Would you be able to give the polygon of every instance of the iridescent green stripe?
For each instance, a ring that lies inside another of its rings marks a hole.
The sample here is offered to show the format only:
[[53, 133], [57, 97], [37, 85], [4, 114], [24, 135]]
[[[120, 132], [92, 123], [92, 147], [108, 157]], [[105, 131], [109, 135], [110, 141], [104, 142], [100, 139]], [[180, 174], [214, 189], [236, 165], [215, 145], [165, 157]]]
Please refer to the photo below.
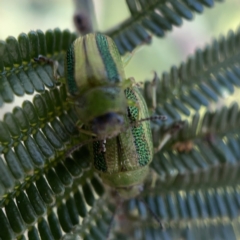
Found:
[[75, 75], [75, 70], [74, 68], [75, 64], [74, 45], [73, 43], [68, 50], [66, 54], [66, 64], [65, 62], [66, 68], [66, 77], [67, 81], [66, 82], [68, 90], [68, 92], [72, 95], [76, 95], [78, 94], [78, 90], [77, 85], [76, 83], [74, 73]]
[[107, 166], [104, 154], [103, 152], [99, 151], [100, 147], [100, 142], [98, 141], [92, 143], [93, 145], [93, 158], [94, 166], [96, 169], [97, 170], [101, 172], [107, 172]]
[[107, 74], [109, 80], [113, 82], [117, 82], [121, 81], [121, 76], [119, 76], [119, 72], [118, 72], [116, 64], [110, 52], [108, 41], [108, 39], [103, 35], [99, 33], [97, 33], [96, 36], [96, 41], [99, 52], [104, 64]]
[[[144, 166], [148, 164], [152, 159], [152, 150], [150, 145], [149, 144], [149, 138], [148, 134], [149, 134], [146, 130], [145, 125], [149, 125], [149, 122], [142, 122], [144, 123], [139, 123], [138, 126], [132, 128], [132, 133], [134, 138], [134, 142], [137, 154], [138, 154], [138, 163], [140, 166]], [[142, 116], [138, 112], [142, 110], [141, 107], [145, 107], [140, 105], [138, 109], [138, 107], [129, 106], [131, 107], [128, 107], [128, 115], [131, 122], [134, 122], [138, 120], [138, 116]], [[125, 91], [126, 97], [127, 99], [135, 101], [136, 102], [140, 102], [137, 100], [143, 100], [137, 98], [140, 97], [136, 95], [137, 92], [132, 90], [128, 87]]]

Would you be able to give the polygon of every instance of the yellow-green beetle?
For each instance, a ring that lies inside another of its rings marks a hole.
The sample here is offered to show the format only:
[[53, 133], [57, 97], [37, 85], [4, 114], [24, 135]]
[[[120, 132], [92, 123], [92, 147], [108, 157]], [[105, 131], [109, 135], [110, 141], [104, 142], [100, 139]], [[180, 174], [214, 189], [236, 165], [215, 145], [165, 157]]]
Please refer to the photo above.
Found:
[[137, 195], [143, 182], [147, 175], [149, 170], [149, 165], [153, 157], [153, 150], [151, 130], [149, 121], [139, 122], [136, 126], [126, 129], [126, 127], [141, 119], [149, 117], [148, 110], [145, 101], [137, 87], [130, 80], [125, 77], [122, 60], [114, 41], [110, 38], [100, 33], [89, 34], [74, 41], [68, 50], [66, 56], [65, 68], [67, 89], [71, 97], [73, 97], [80, 120], [99, 138], [104, 140], [106, 139], [104, 151], [99, 151], [102, 147], [100, 141], [96, 141], [91, 144], [91, 149], [93, 165], [95, 169], [100, 175], [104, 183], [116, 189], [122, 197], [129, 198]]
[[[69, 96], [74, 104], [79, 117], [80, 122], [84, 124], [86, 130], [94, 134], [97, 140], [91, 143], [90, 151], [92, 155], [92, 163], [94, 168], [100, 175], [104, 183], [116, 189], [122, 198], [130, 198], [139, 194], [142, 185], [149, 171], [149, 165], [153, 157], [153, 148], [151, 130], [149, 121], [138, 121], [149, 117], [148, 109], [144, 99], [137, 87], [131, 79], [126, 79], [123, 66], [122, 60], [114, 41], [110, 38], [100, 33], [91, 33], [75, 40], [71, 45], [66, 53], [65, 66], [65, 82]], [[43, 60], [42, 56], [35, 60]]]

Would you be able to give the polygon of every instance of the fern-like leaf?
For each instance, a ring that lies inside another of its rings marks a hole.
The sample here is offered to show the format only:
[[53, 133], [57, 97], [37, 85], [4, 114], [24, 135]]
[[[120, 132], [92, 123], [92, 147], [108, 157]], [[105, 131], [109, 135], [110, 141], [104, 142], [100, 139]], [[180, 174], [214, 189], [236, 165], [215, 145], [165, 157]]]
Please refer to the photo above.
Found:
[[59, 73], [62, 77], [64, 74], [63, 63], [66, 50], [76, 37], [76, 34], [71, 34], [68, 30], [62, 31], [58, 29], [46, 31], [45, 35], [42, 31], [31, 31], [27, 34], [23, 33], [19, 35], [18, 40], [13, 37], [9, 37], [6, 41], [0, 41], [0, 73], [0, 106], [2, 106], [4, 102], [8, 103], [14, 101], [14, 95], [21, 96], [25, 94], [33, 94], [35, 90], [40, 93], [44, 92], [46, 87], [50, 89], [54, 88], [56, 84], [53, 79], [53, 74], [51, 66], [44, 65], [44, 66], [34, 63], [34, 59], [40, 54], [54, 58], [60, 62]]
[[[87, 147], [73, 153], [72, 158], [64, 158], [67, 150], [84, 139], [76, 127], [77, 115], [71, 104], [67, 100], [67, 94], [64, 86], [57, 86], [52, 77], [51, 66], [35, 64], [32, 59], [41, 53], [60, 61], [59, 75], [63, 75], [63, 56], [69, 44], [74, 40], [76, 35], [57, 29], [44, 34], [40, 31], [20, 35], [18, 42], [12, 37], [0, 43], [1, 63], [1, 79], [0, 83], [1, 103], [13, 101], [13, 95], [33, 94], [35, 90], [39, 92], [31, 101], [24, 101], [21, 107], [15, 107], [12, 112], [5, 114], [0, 124], [0, 188], [1, 203], [0, 215], [0, 239], [25, 239], [25, 235], [30, 239], [47, 239], [76, 238], [80, 236], [85, 239], [105, 239], [114, 209], [99, 178], [91, 169]], [[165, 124], [155, 122], [152, 126], [154, 141], [158, 142], [169, 126], [182, 119], [186, 119], [183, 129], [177, 133], [161, 152], [156, 154], [151, 166], [156, 173], [156, 183], [154, 189], [143, 192], [143, 196], [151, 209], [165, 222], [166, 231], [161, 231], [138, 199], [133, 199], [126, 203], [125, 218], [134, 228], [128, 229], [123, 227], [121, 233], [124, 237], [124, 231], [137, 239], [160, 237], [183, 237], [191, 239], [195, 232], [214, 229], [213, 236], [227, 236], [232, 240], [237, 234], [231, 222], [238, 227], [239, 193], [239, 164], [240, 152], [238, 148], [239, 142], [239, 108], [237, 103], [213, 111], [197, 112], [202, 105], [207, 106], [225, 92], [232, 94], [235, 86], [239, 86], [239, 71], [237, 63], [239, 59], [238, 33], [230, 33], [226, 39], [223, 38], [212, 46], [197, 52], [196, 56], [178, 68], [172, 68], [171, 73], [164, 75], [157, 85], [157, 112], [167, 114], [169, 121]], [[192, 141], [192, 147], [188, 152], [180, 153], [174, 147], [174, 143], [178, 142]], [[143, 93], [150, 104], [152, 96], [148, 94], [150, 85], [146, 83]]]
[[202, 13], [204, 7], [212, 7], [214, 3], [214, 0], [205, 0], [207, 1], [193, 0], [190, 1], [186, 0], [157, 0], [153, 1], [137, 0], [126, 0], [131, 16], [115, 28], [114, 28], [104, 33], [112, 37], [117, 45], [119, 50], [121, 54], [128, 52], [132, 52], [136, 47], [144, 43], [148, 43], [152, 40], [149, 32], [159, 37], [163, 37], [166, 31], [171, 31], [173, 25], [180, 26], [183, 18], [189, 20], [193, 19], [193, 12]]

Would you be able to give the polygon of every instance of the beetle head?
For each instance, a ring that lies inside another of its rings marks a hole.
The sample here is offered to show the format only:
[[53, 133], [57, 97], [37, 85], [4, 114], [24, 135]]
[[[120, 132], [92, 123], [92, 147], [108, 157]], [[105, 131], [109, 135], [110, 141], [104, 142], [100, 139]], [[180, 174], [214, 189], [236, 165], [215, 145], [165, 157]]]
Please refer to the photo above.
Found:
[[95, 118], [92, 122], [92, 130], [96, 135], [102, 139], [104, 139], [111, 138], [119, 134], [124, 128], [124, 117], [121, 115], [114, 112], [110, 112]]

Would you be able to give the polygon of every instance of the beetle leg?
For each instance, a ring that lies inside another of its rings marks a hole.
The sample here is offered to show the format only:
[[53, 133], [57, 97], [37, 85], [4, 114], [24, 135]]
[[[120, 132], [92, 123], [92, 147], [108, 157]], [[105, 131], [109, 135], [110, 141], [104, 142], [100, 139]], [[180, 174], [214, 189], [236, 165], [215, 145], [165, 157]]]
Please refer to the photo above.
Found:
[[123, 206], [124, 200], [120, 198], [119, 199], [117, 205], [114, 211], [113, 212], [112, 216], [110, 220], [110, 223], [107, 230], [106, 239], [109, 240], [110, 240], [110, 233], [113, 226], [115, 216], [116, 216], [119, 210]]
[[136, 85], [137, 85], [137, 84], [134, 78], [133, 77], [129, 77], [131, 78], [126, 79], [123, 81], [122, 81], [121, 85], [123, 89], [130, 88], [131, 88]]
[[58, 75], [57, 71], [59, 66], [59, 62], [54, 60], [50, 58], [48, 58], [42, 55], [40, 55], [36, 58], [34, 58], [34, 61], [37, 62], [42, 62], [48, 64], [52, 67], [53, 71], [53, 75], [54, 79], [58, 82], [62, 82], [62, 80], [60, 76]]
[[105, 153], [106, 151], [106, 139], [102, 140], [101, 139], [99, 149], [99, 153], [102, 153], [100, 152]]
[[131, 52], [127, 52], [124, 56], [121, 57], [124, 68], [126, 67], [136, 52], [137, 52], [142, 49], [143, 45], [142, 43], [141, 45], [140, 45]]
[[85, 134], [89, 136], [96, 137], [96, 133], [95, 135], [93, 132], [83, 129], [81, 128], [83, 127], [78, 127], [78, 131], [81, 133]]
[[156, 173], [157, 172], [152, 169], [150, 169], [151, 173], [151, 184], [150, 189], [152, 189], [156, 187], [158, 185], [156, 185], [158, 178], [158, 174]]
[[154, 111], [156, 110], [157, 104], [157, 84], [158, 76], [156, 72], [154, 70], [154, 77], [151, 83], [152, 91], [152, 106]]
[[80, 133], [93, 137], [97, 137], [97, 135], [89, 130], [87, 130], [83, 129], [84, 123], [83, 123], [79, 120], [75, 123], [77, 128], [79, 132]]
[[170, 140], [175, 133], [176, 133], [183, 127], [184, 123], [183, 121], [180, 121], [174, 124], [166, 131], [164, 135], [161, 139], [157, 148], [154, 149], [155, 153], [159, 152], [162, 148], [169, 140], [169, 138]]
[[122, 60], [122, 61], [124, 68], [126, 67], [132, 58], [133, 57], [133, 53], [131, 52], [130, 54], [129, 52], [127, 53], [121, 58]]
[[164, 229], [165, 228], [163, 223], [157, 215], [150, 207], [148, 204], [143, 198], [139, 197], [138, 199], [144, 204], [146, 208], [156, 221], [159, 223], [160, 229]]

